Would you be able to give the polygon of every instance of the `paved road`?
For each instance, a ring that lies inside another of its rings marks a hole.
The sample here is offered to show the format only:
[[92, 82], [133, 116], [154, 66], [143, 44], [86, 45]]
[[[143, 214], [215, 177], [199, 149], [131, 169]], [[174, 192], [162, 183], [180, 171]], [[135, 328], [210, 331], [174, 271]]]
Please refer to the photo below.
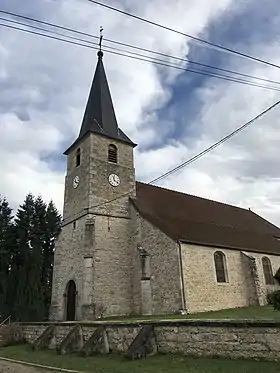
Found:
[[[32, 367], [25, 366], [4, 361], [1, 361], [0, 359], [0, 373], [47, 373], [47, 372], [40, 369], [36, 369]], [[49, 370], [48, 373], [50, 372]]]

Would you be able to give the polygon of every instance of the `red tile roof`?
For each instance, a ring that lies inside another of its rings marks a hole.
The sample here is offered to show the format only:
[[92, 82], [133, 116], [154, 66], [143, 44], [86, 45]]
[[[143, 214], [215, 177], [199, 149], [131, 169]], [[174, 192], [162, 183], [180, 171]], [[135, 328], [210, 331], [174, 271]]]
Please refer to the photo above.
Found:
[[154, 186], [138, 182], [136, 184], [137, 198], [133, 200], [134, 205], [142, 216], [155, 226], [174, 240], [204, 245], [220, 247], [229, 247], [235, 249], [275, 254], [280, 255], [280, 234], [280, 229], [258, 215], [249, 210], [226, 204]]

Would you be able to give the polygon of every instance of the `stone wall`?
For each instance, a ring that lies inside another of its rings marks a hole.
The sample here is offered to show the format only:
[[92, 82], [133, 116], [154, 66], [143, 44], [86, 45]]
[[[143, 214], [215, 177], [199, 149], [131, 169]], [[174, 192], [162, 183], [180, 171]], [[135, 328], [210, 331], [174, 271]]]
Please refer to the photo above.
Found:
[[93, 299], [96, 305], [103, 307], [106, 315], [123, 315], [132, 313], [132, 257], [131, 252], [132, 246], [131, 242], [130, 219], [123, 217], [112, 217], [99, 215], [95, 218], [96, 229], [94, 257]]
[[72, 280], [75, 282], [77, 290], [76, 309], [76, 316], [79, 320], [82, 316], [82, 300], [84, 273], [84, 257], [86, 254], [84, 240], [85, 236], [86, 216], [76, 220], [76, 225], [74, 230], [72, 223], [64, 226], [56, 243], [56, 247], [54, 257], [53, 284], [52, 289], [52, 303], [51, 307], [50, 318], [56, 320], [65, 320], [66, 314], [66, 289], [68, 281]]
[[192, 324], [186, 325], [168, 326], [157, 328], [157, 339], [159, 351], [163, 353], [179, 353], [196, 356], [202, 356], [236, 358], [274, 360], [280, 360], [280, 330], [279, 325], [272, 323], [263, 324], [259, 323], [225, 322], [207, 322], [203, 323], [195, 322]]
[[[95, 134], [90, 133], [69, 152], [67, 160], [67, 173], [65, 181], [64, 219], [61, 233], [56, 243], [54, 261], [51, 314], [51, 320], [66, 320], [66, 286], [71, 279], [75, 282], [77, 291], [76, 300], [76, 320], [91, 320], [103, 314], [109, 315], [130, 314], [132, 310], [132, 280], [131, 227], [129, 211], [129, 196], [135, 196], [135, 182], [133, 156], [133, 146]], [[111, 143], [117, 147], [118, 155], [117, 165], [108, 161], [108, 147]], [[119, 175], [121, 181], [119, 187], [112, 187], [108, 181], [108, 176], [112, 173]], [[80, 147], [81, 157], [80, 165], [76, 167], [76, 149]], [[77, 188], [73, 188], [73, 179], [78, 175], [80, 180]]]
[[151, 307], [151, 314], [164, 314], [178, 312], [182, 307], [182, 297], [180, 279], [180, 271], [178, 253], [178, 246], [176, 242], [171, 239], [147, 221], [132, 207], [132, 220], [134, 224], [134, 235], [132, 255], [133, 255], [133, 267], [134, 273], [133, 277], [134, 293], [134, 313], [142, 313], [141, 304], [141, 272], [139, 248], [145, 250], [148, 254], [150, 258], [151, 292], [152, 296]]
[[[168, 321], [133, 323], [126, 324], [118, 322], [113, 323], [105, 322], [80, 323], [84, 343], [88, 340], [98, 326], [103, 325], [106, 331], [109, 346], [112, 351], [121, 353], [125, 353], [130, 345], [144, 325], [153, 325], [158, 353], [179, 353], [184, 355], [235, 358], [274, 360], [280, 361], [280, 322], [262, 322], [236, 321], [230, 320], [226, 321], [176, 320], [172, 321]], [[50, 324], [55, 325], [55, 340], [52, 344], [53, 348], [57, 347], [63, 339], [77, 323], [62, 323], [64, 324], [47, 323], [42, 324], [38, 323], [28, 324], [22, 323], [23, 329], [26, 339], [29, 343], [33, 342], [44, 329]]]
[[[258, 286], [257, 293], [252, 287], [253, 279], [249, 280], [250, 275], [246, 256], [240, 250], [225, 249], [188, 244], [182, 244], [182, 256], [184, 280], [186, 299], [186, 305], [189, 312], [197, 312], [248, 306], [254, 304], [258, 304], [262, 305], [266, 303], [266, 293], [280, 288], [278, 284], [267, 286], [265, 283], [261, 259], [266, 255], [271, 261], [273, 273], [274, 275], [280, 266], [280, 256], [263, 254], [250, 252], [249, 255], [255, 258], [256, 268], [258, 279]], [[226, 257], [226, 261], [228, 278], [228, 282], [224, 283], [217, 283], [214, 262], [214, 254], [217, 250], [222, 251]], [[253, 295], [259, 299], [251, 299]]]

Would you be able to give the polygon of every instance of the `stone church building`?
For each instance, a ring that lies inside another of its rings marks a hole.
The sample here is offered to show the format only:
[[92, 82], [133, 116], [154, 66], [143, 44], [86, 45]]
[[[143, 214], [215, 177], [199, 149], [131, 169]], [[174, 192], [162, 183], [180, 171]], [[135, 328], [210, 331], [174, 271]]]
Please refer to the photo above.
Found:
[[67, 163], [62, 230], [57, 240], [54, 261], [53, 286], [50, 319], [55, 320], [91, 320], [104, 315], [163, 314], [204, 311], [265, 304], [267, 292], [280, 287], [273, 276], [280, 266], [280, 229], [251, 211], [233, 206], [135, 181], [133, 149], [135, 145], [118, 126], [103, 63], [103, 53], [99, 50], [97, 65], [79, 135], [72, 145], [65, 152]]

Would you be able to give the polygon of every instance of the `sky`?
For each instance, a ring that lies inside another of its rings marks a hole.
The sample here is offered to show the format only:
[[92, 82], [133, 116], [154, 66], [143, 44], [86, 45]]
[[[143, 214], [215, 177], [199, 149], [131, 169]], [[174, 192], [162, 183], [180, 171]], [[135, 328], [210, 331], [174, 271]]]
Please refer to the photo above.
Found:
[[[53, 200], [62, 211], [66, 160], [62, 153], [77, 138], [97, 60], [95, 50], [20, 32], [0, 26], [0, 181], [0, 194], [6, 197], [14, 208], [22, 203], [27, 193], [40, 194], [46, 200]], [[130, 138], [138, 144], [135, 153], [136, 178], [140, 181], [148, 182], [196, 154], [251, 119], [279, 99], [278, 92], [199, 75], [105, 53], [104, 62], [119, 125]], [[280, 159], [277, 151], [280, 140], [280, 106], [210, 153], [156, 184], [165, 187], [249, 209], [280, 226]], [[145, 0], [103, 0], [107, 3], [178, 30], [280, 65], [279, 25], [280, 11], [277, 0], [264, 1], [260, 0]], [[136, 20], [101, 7], [85, 0], [0, 0], [0, 9], [24, 15], [97, 35], [102, 24], [104, 31], [104, 37], [179, 57], [273, 80], [280, 81], [280, 69], [275, 68], [211, 48], [178, 34]]]

